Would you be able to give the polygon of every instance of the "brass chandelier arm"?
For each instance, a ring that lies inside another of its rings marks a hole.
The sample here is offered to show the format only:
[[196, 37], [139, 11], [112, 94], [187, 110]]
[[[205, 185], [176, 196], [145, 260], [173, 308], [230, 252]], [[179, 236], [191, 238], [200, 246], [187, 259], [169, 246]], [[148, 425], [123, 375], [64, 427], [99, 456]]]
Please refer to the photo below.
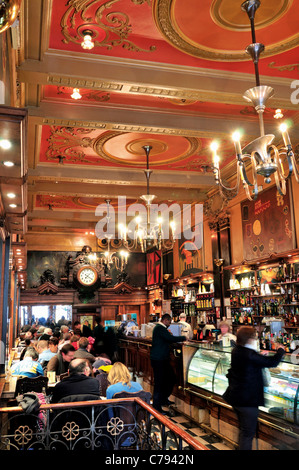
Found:
[[[259, 124], [260, 136], [255, 139], [244, 147], [242, 153], [240, 142], [240, 135], [237, 131], [232, 136], [235, 146], [237, 165], [237, 183], [235, 187], [230, 188], [225, 186], [220, 178], [219, 159], [217, 152], [218, 146], [217, 142], [212, 142], [211, 149], [214, 154], [214, 174], [216, 183], [219, 187], [220, 192], [223, 197], [233, 198], [233, 192], [238, 193], [239, 189], [240, 177], [247, 197], [251, 201], [256, 199], [259, 191], [263, 187], [258, 185], [257, 176], [263, 177], [266, 184], [271, 183], [271, 179], [274, 175], [277, 191], [282, 195], [286, 195], [286, 180], [293, 175], [297, 183], [299, 183], [299, 174], [286, 125], [282, 124], [280, 127], [284, 144], [284, 149], [279, 150], [272, 143], [275, 137], [273, 134], [265, 134], [263, 114], [265, 110], [267, 100], [273, 96], [274, 90], [270, 86], [260, 85], [258, 66], [260, 54], [264, 51], [264, 45], [256, 42], [254, 21], [255, 13], [261, 4], [260, 0], [247, 0], [242, 3], [241, 7], [247, 14], [250, 21], [252, 42], [247, 48], [246, 51], [252, 58], [254, 65], [256, 82], [256, 86], [248, 90], [244, 94], [244, 99], [253, 105], [259, 118]], [[248, 178], [245, 166], [245, 158], [251, 158], [252, 183]], [[288, 164], [288, 174], [285, 173], [281, 158], [285, 154]], [[253, 189], [251, 194], [250, 189]]]

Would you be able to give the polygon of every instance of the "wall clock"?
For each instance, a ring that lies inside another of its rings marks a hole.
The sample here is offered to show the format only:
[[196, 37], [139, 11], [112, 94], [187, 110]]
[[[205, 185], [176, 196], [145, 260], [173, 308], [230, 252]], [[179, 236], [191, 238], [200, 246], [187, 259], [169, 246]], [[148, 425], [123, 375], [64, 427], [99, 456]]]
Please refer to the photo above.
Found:
[[96, 269], [91, 266], [83, 266], [78, 270], [77, 275], [77, 279], [80, 284], [84, 286], [90, 286], [94, 284], [95, 284], [98, 279], [98, 273]]

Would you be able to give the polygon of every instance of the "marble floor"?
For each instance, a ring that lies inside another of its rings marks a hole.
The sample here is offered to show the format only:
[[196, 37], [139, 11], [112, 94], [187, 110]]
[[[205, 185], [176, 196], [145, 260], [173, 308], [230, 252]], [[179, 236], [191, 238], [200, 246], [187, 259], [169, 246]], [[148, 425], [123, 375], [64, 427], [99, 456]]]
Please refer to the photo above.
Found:
[[202, 428], [200, 428], [198, 424], [192, 421], [185, 416], [180, 413], [173, 405], [168, 408], [164, 409], [171, 414], [167, 417], [176, 424], [186, 432], [190, 434], [195, 440], [197, 440], [211, 450], [234, 450], [234, 448], [217, 435], [209, 432]]

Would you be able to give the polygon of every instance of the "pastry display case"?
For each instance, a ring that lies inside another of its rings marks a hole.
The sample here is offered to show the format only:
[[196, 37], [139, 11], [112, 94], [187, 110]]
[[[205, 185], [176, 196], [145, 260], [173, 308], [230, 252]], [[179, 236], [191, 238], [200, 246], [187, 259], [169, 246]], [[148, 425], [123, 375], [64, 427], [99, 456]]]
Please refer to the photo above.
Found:
[[[209, 393], [209, 395], [214, 394], [221, 397], [228, 386], [228, 380], [226, 376], [230, 365], [232, 347], [222, 347], [221, 342], [217, 343], [190, 343], [184, 343], [183, 349], [184, 371], [185, 384], [191, 391], [199, 388]], [[264, 412], [295, 424], [299, 423], [298, 399], [299, 387], [299, 365], [294, 355], [286, 354], [280, 364], [275, 368], [265, 369], [265, 406], [259, 409]]]

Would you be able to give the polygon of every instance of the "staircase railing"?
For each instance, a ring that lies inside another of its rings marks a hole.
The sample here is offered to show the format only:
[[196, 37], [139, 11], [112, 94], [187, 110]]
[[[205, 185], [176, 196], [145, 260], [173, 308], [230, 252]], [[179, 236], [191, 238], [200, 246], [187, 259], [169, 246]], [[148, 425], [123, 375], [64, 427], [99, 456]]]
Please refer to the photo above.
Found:
[[175, 423], [139, 398], [132, 398], [61, 403], [41, 405], [35, 414], [26, 414], [21, 406], [0, 408], [1, 423], [0, 450], [120, 450], [131, 449], [152, 451], [169, 450], [209, 450]]

